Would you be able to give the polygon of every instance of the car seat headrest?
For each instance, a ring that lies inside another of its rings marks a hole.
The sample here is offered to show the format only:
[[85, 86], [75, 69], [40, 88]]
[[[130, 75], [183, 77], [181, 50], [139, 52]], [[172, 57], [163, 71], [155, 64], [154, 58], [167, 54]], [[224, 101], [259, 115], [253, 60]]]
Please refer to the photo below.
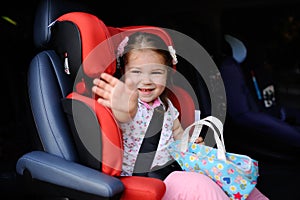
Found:
[[230, 35], [226, 34], [224, 37], [227, 42], [228, 42], [231, 47], [232, 51], [232, 55], [235, 61], [239, 63], [241, 63], [246, 59], [247, 55], [247, 50], [243, 42], [236, 38]]
[[[58, 23], [62, 22], [66, 22], [73, 23], [78, 29], [78, 37], [80, 41], [80, 45], [79, 49], [81, 54], [82, 62], [80, 66], [71, 66], [70, 70], [76, 73], [79, 69], [79, 67], [82, 67], [84, 74], [92, 78], [98, 77], [104, 71], [110, 74], [114, 74], [115, 70], [115, 53], [114, 46], [111, 40], [109, 39], [111, 36], [105, 24], [99, 19], [95, 16], [91, 14], [79, 12], [72, 12], [61, 16], [57, 20]], [[58, 36], [63, 38], [67, 41], [70, 46], [75, 42], [67, 35], [67, 32], [63, 32], [64, 35]], [[73, 59], [74, 57], [70, 55], [69, 59]], [[73, 49], [65, 49], [70, 51]]]
[[81, 94], [90, 94], [92, 78], [99, 77], [102, 72], [105, 72], [110, 74], [114, 74], [116, 69], [116, 61], [114, 49], [114, 45], [111, 43], [110, 34], [105, 24], [93, 14], [81, 12], [70, 12], [59, 17], [50, 25], [52, 33], [51, 42], [52, 47], [60, 56], [64, 62], [65, 72], [70, 75], [74, 82], [74, 85], [77, 91]]

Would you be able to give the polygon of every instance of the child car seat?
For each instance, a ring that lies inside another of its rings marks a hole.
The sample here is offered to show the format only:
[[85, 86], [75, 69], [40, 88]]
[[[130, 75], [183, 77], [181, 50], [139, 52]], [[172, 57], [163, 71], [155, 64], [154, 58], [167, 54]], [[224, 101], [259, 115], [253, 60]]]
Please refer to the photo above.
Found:
[[[104, 23], [93, 15], [86, 13], [72, 12], [62, 13], [54, 18], [51, 13], [55, 9], [47, 7], [46, 11], [38, 10], [36, 19], [44, 19], [46, 15], [52, 18], [44, 21], [41, 32], [45, 32], [45, 38], [41, 41], [40, 34], [36, 42], [43, 50], [34, 57], [30, 65], [28, 76], [29, 93], [32, 111], [42, 145], [42, 150], [30, 152], [19, 159], [17, 165], [17, 172], [22, 178], [29, 176], [30, 185], [38, 189], [33, 192], [46, 196], [67, 197], [77, 199], [88, 199], [92, 197], [99, 199], [141, 199], [160, 199], [165, 192], [165, 184], [160, 180], [147, 177], [118, 177], [121, 165], [122, 147], [120, 132], [109, 110], [96, 103], [94, 98], [85, 90], [91, 83], [92, 78], [96, 76], [93, 71], [97, 65], [85, 56], [90, 56], [91, 51], [95, 46], [103, 41], [103, 37], [108, 38], [110, 33], [106, 31]], [[100, 66], [96, 71], [100, 73], [104, 70], [109, 73], [114, 73], [115, 67], [104, 68]], [[45, 9], [45, 5], [54, 5], [52, 0], [43, 1], [40, 8]], [[104, 54], [110, 50], [101, 52], [100, 58], [110, 58], [111, 54]], [[37, 34], [41, 25], [34, 28]], [[85, 67], [92, 63], [93, 68]], [[99, 162], [106, 158], [108, 162]], [[55, 19], [57, 19], [57, 23], [51, 24]], [[83, 142], [89, 142], [89, 147]], [[49, 49], [43, 49], [45, 45]], [[78, 118], [79, 114], [84, 117]], [[113, 61], [110, 66], [114, 66]]]
[[[252, 93], [249, 85], [241, 65], [247, 57], [247, 50], [243, 42], [229, 35], [225, 35], [225, 39], [231, 49], [231, 54], [225, 59], [220, 67], [220, 71], [224, 82], [227, 98], [227, 117], [225, 125], [224, 134], [227, 139], [227, 146], [229, 150], [243, 152], [251, 156], [260, 160], [272, 159], [279, 160], [286, 159], [292, 161], [299, 161], [298, 154], [300, 150], [300, 133], [297, 129], [279, 118], [264, 111], [255, 99], [256, 93]], [[256, 86], [252, 84], [251, 86]]]
[[[68, 52], [68, 64], [72, 66], [77, 63], [81, 64], [81, 48], [85, 48], [86, 43], [81, 43], [80, 32], [72, 22], [66, 21], [66, 26], [56, 27], [49, 29], [48, 25], [58, 17], [51, 13], [56, 9], [54, 1], [51, 0], [47, 1], [42, 1], [40, 9], [44, 9], [42, 13], [39, 9], [36, 18], [38, 20], [47, 18], [43, 22], [43, 26], [36, 26], [35, 30], [39, 37], [38, 30], [43, 29], [41, 32], [47, 31], [47, 37], [37, 43], [41, 46], [46, 45], [47, 49], [43, 48], [31, 61], [28, 76], [28, 82], [30, 102], [38, 134], [42, 144], [42, 149], [27, 153], [18, 160], [16, 169], [20, 179], [25, 181], [24, 185], [30, 194], [51, 197], [67, 197], [73, 199], [138, 199], [142, 196], [147, 199], [160, 199], [164, 193], [165, 189], [164, 183], [160, 180], [152, 178], [142, 177], [126, 177], [121, 181], [118, 177], [102, 172], [99, 165], [88, 165], [94, 162], [87, 160], [80, 160], [81, 157], [76, 148], [76, 138], [73, 139], [71, 130], [63, 108], [62, 100], [73, 91], [74, 79], [65, 72], [63, 63], [65, 59], [64, 55], [60, 55], [59, 52]], [[87, 133], [93, 136], [92, 140], [96, 138], [100, 145], [102, 138], [97, 117], [93, 110], [80, 101], [76, 101], [74, 105], [81, 109], [85, 114], [85, 119], [89, 120], [89, 126], [84, 128], [88, 128]], [[66, 41], [60, 40], [60, 33], [67, 34]], [[95, 20], [100, 21], [94, 16], [85, 14]], [[70, 73], [75, 68], [70, 67]], [[98, 155], [102, 156], [100, 148]], [[122, 161], [118, 159], [118, 164]]]

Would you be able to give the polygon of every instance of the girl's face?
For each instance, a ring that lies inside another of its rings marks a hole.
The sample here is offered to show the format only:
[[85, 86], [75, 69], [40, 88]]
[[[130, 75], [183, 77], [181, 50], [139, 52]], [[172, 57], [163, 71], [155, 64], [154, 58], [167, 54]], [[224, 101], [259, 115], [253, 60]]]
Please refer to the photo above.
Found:
[[168, 67], [165, 65], [164, 58], [159, 54], [151, 50], [147, 49], [141, 50], [132, 50], [128, 58], [128, 62], [125, 67], [125, 83], [127, 79], [131, 79], [137, 87], [140, 100], [147, 103], [151, 105], [155, 99], [161, 95], [165, 88], [167, 80], [167, 71]]

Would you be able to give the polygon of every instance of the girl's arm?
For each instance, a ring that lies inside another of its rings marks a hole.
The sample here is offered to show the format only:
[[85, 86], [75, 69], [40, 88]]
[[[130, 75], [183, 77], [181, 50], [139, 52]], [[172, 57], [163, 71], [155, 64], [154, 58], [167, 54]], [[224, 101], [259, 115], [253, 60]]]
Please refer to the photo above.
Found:
[[111, 109], [116, 119], [120, 122], [127, 122], [133, 119], [137, 111], [138, 97], [138, 92], [133, 83], [129, 78], [125, 84], [121, 81], [113, 76], [106, 73], [102, 73], [100, 77], [101, 79], [97, 78], [93, 80], [94, 86], [92, 87], [92, 91], [99, 96], [97, 102]]
[[177, 140], [181, 139], [182, 135], [184, 131], [178, 118], [176, 118], [173, 123], [173, 136], [175, 140]]

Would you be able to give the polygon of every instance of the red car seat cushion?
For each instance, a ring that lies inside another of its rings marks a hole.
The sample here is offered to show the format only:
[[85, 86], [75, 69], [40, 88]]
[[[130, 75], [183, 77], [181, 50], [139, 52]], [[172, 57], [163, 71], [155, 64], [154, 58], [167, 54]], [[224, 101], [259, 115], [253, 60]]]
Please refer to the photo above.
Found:
[[[124, 185], [125, 187], [124, 193], [122, 195], [121, 200], [129, 199], [130, 200], [141, 200], [141, 196], [143, 200], [161, 200], [166, 190], [166, 186], [163, 181], [159, 179], [147, 177], [135, 176], [123, 176], [125, 177], [120, 177], [120, 179]], [[147, 185], [147, 187], [144, 186]]]

